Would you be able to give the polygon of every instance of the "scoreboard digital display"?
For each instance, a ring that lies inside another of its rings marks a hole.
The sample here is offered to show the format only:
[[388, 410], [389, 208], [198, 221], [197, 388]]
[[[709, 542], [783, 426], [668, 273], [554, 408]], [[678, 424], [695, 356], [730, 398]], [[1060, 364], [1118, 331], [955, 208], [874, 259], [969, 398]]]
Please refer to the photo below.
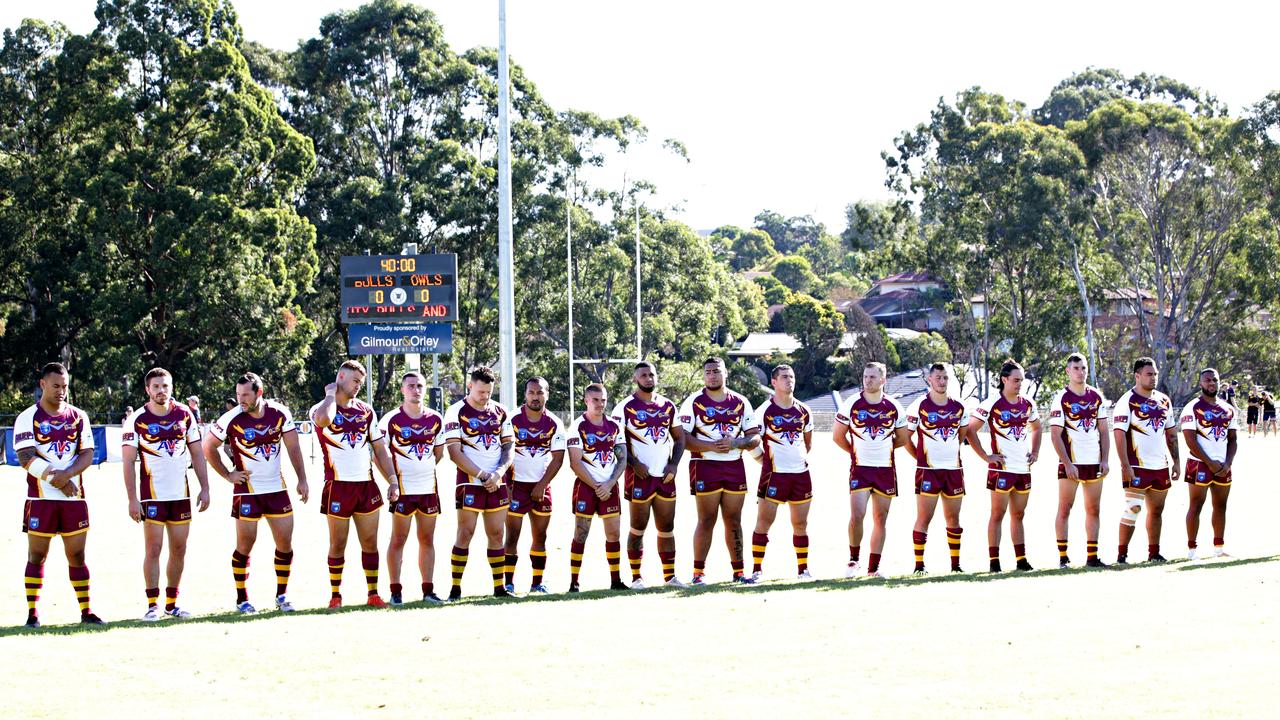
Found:
[[452, 322], [457, 320], [457, 260], [455, 254], [434, 254], [430, 255], [385, 255], [343, 256], [340, 263], [342, 321], [346, 323], [391, 322]]

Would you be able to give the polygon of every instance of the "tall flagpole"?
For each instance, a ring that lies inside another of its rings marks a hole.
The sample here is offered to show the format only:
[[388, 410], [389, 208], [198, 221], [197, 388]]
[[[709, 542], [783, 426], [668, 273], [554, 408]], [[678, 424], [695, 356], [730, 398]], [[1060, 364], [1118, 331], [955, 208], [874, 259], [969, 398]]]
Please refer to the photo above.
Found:
[[499, 52], [498, 61], [499, 107], [498, 160], [499, 210], [499, 296], [500, 332], [499, 345], [500, 365], [499, 369], [500, 401], [509, 409], [516, 407], [516, 361], [513, 280], [512, 184], [511, 175], [509, 113], [509, 75], [506, 36], [506, 0], [499, 0]]

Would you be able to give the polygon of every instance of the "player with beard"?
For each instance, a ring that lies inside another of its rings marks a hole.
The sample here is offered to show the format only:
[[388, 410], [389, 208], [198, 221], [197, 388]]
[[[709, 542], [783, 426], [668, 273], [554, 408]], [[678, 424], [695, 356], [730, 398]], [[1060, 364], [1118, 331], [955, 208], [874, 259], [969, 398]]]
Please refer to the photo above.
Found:
[[651, 362], [642, 361], [634, 367], [633, 378], [636, 390], [613, 409], [611, 417], [622, 425], [626, 440], [628, 461], [624, 476], [624, 491], [629, 503], [630, 527], [627, 549], [632, 575], [632, 589], [644, 589], [641, 573], [644, 536], [651, 514], [656, 525], [658, 549], [663, 571], [664, 584], [674, 588], [686, 587], [675, 576], [676, 545], [674, 536], [676, 499], [675, 475], [685, 448], [685, 434], [677, 419], [677, 408], [672, 401], [656, 393], [657, 369]]
[[693, 585], [705, 585], [705, 565], [718, 515], [724, 519], [725, 540], [730, 556], [734, 582], [751, 584], [744, 572], [742, 514], [747, 485], [742, 453], [758, 446], [761, 440], [759, 432], [751, 426], [752, 406], [745, 397], [725, 387], [726, 367], [721, 357], [709, 357], [704, 362], [704, 388], [689, 396], [681, 406], [678, 418], [686, 438], [686, 446], [692, 457], [689, 468], [691, 491], [695, 498], [698, 519], [694, 535], [694, 556]]
[[530, 515], [531, 542], [530, 555], [532, 574], [530, 593], [548, 593], [543, 578], [547, 560], [546, 539], [552, 511], [550, 483], [562, 468], [566, 447], [565, 431], [560, 419], [545, 409], [550, 387], [544, 377], [535, 377], [528, 380], [525, 387], [525, 402], [512, 418], [511, 422], [515, 437], [513, 464], [506, 477], [512, 494], [506, 522], [505, 573], [506, 591], [515, 593], [514, 578], [518, 556], [518, 545], [525, 515]]
[[1177, 480], [1179, 471], [1179, 447], [1176, 431], [1176, 422], [1169, 397], [1157, 390], [1159, 372], [1152, 357], [1141, 357], [1133, 364], [1134, 386], [1117, 400], [1113, 408], [1112, 429], [1125, 488], [1125, 510], [1120, 521], [1117, 563], [1127, 564], [1128, 545], [1135, 531], [1137, 519], [1145, 502], [1147, 510], [1148, 560], [1154, 562], [1166, 562], [1159, 549], [1162, 524], [1162, 514], [1171, 482]]
[[1200, 514], [1207, 497], [1212, 496], [1212, 519], [1214, 557], [1226, 557], [1224, 546], [1227, 502], [1232, 482], [1232, 465], [1237, 449], [1238, 418], [1234, 407], [1218, 398], [1219, 375], [1215, 369], [1207, 368], [1200, 372], [1200, 395], [1185, 406], [1181, 414], [1181, 429], [1189, 454], [1184, 476], [1189, 488], [1190, 502], [1187, 517], [1188, 559], [1196, 559]]
[[1087, 542], [1087, 567], [1106, 567], [1097, 555], [1100, 503], [1102, 482], [1109, 470], [1110, 444], [1109, 420], [1110, 406], [1102, 392], [1086, 383], [1088, 368], [1087, 360], [1079, 353], [1072, 353], [1066, 360], [1067, 386], [1055, 393], [1049, 407], [1049, 421], [1052, 445], [1059, 458], [1059, 505], [1055, 524], [1060, 568], [1070, 568], [1068, 553], [1068, 534], [1069, 520], [1078, 487], [1083, 485]]
[[794, 397], [795, 375], [791, 366], [783, 364], [774, 368], [770, 376], [774, 395], [756, 410], [752, 425], [760, 430], [763, 441], [758, 459], [762, 465], [758, 491], [757, 519], [752, 538], [753, 560], [752, 582], [760, 581], [771, 526], [775, 520], [779, 505], [789, 505], [798, 580], [813, 580], [808, 568], [809, 537], [806, 530], [812, 496], [812, 484], [807, 458], [812, 446], [813, 420], [809, 407]]
[[[1024, 374], [1022, 366], [1011, 358], [1002, 363], [999, 378], [999, 391], [975, 408], [969, 427], [972, 435], [976, 440], [978, 430], [985, 424], [988, 430], [991, 446], [984, 459], [988, 462], [987, 488], [991, 496], [991, 511], [988, 528], [990, 572], [1001, 572], [999, 554], [1003, 518], [1008, 512], [1010, 520], [1010, 535], [1014, 545], [1017, 571], [1029, 571], [1033, 569], [1026, 558], [1024, 520], [1031, 487], [1031, 466], [1037, 461], [1041, 439], [1041, 421], [1036, 405], [1020, 395]], [[971, 445], [981, 457], [979, 442]]]

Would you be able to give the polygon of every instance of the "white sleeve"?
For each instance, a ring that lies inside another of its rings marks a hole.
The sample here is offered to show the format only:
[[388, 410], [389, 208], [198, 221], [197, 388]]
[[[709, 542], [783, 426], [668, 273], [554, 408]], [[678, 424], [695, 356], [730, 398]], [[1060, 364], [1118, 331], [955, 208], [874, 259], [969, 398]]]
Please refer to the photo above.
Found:
[[[1065, 418], [1062, 409], [1062, 399], [1066, 390], [1060, 390], [1055, 392], [1051, 400], [1049, 408], [1049, 416], [1048, 425], [1052, 427], [1065, 427]], [[1101, 417], [1103, 411], [1100, 406], [1099, 413]]]
[[1037, 422], [1041, 420], [1041, 416], [1037, 405], [1034, 400], [1028, 399], [1029, 404], [1031, 409], [1030, 410], [1028, 422]]
[[1130, 428], [1128, 393], [1125, 393], [1112, 408], [1112, 421], [1111, 425], [1112, 429], [1119, 429], [1127, 432]]
[[907, 422], [906, 417], [906, 412], [901, 403], [895, 399], [890, 398], [891, 403], [895, 406], [897, 418], [893, 429], [898, 429], [906, 427]]
[[96, 447], [91, 424], [89, 417], [85, 411], [77, 409], [81, 426], [81, 432], [78, 450], [90, 449], [91, 450]]
[[25, 411], [18, 416], [15, 421], [13, 431], [13, 447], [15, 451], [20, 449], [31, 448], [36, 448], [36, 443], [34, 433], [34, 418], [35, 412], [33, 408]]
[[814, 429], [813, 416], [812, 412], [807, 405], [800, 403], [799, 404], [804, 414], [805, 422], [803, 432], [813, 432]]
[[685, 433], [691, 433], [694, 429], [694, 400], [701, 394], [700, 391], [696, 391], [685, 399], [678, 412], [677, 421]]
[[[558, 417], [551, 415], [555, 427], [550, 448], [552, 452], [566, 450], [566, 433], [563, 424]], [[625, 441], [625, 426], [621, 422], [620, 425], [623, 429], [622, 435]]]
[[389, 425], [390, 419], [395, 413], [389, 413], [378, 419], [377, 427], [382, 436], [385, 437], [390, 433]]
[[967, 428], [968, 425], [972, 418], [972, 414], [967, 406], [961, 403], [961, 428]]
[[373, 443], [384, 439], [386, 434], [381, 425], [375, 411], [371, 406], [370, 411], [371, 415], [370, 419], [369, 442]]
[[749, 400], [744, 396], [739, 396], [744, 407], [743, 414], [744, 423], [742, 429], [744, 434], [751, 429], [755, 429], [756, 426], [753, 421], [755, 412]]
[[908, 428], [913, 432], [919, 427], [919, 421], [920, 409], [924, 398], [922, 397], [913, 402], [906, 412], [905, 423]]
[[621, 423], [614, 420], [616, 428], [614, 447], [626, 445], [626, 436], [625, 431]]
[[186, 435], [186, 441], [189, 443], [197, 443], [201, 441], [202, 437], [200, 422], [194, 411], [190, 411], [190, 421]]
[[762, 405], [757, 408], [751, 417], [747, 427], [761, 430], [763, 433], [764, 425], [764, 417], [770, 401], [766, 400]]
[[501, 410], [504, 419], [501, 427], [500, 436], [500, 444], [509, 441], [514, 442], [515, 438], [515, 432], [514, 427], [511, 421], [511, 415], [502, 406], [498, 406]]
[[441, 435], [445, 442], [456, 441], [461, 440], [460, 432], [459, 405], [456, 403], [447, 408], [443, 421], [443, 425]]
[[1103, 393], [1095, 388], [1095, 392], [1099, 395], [1100, 403], [1098, 413], [1098, 417], [1104, 419], [1109, 417], [1111, 410], [1111, 404]]
[[979, 404], [972, 412], [973, 417], [985, 422], [989, 419], [991, 411], [995, 403], [1000, 396], [997, 391], [992, 391], [997, 393], [990, 396]]
[[224, 443], [226, 439], [227, 429], [234, 418], [241, 410], [238, 406], [226, 412], [221, 416], [208, 428], [211, 435]]
[[285, 405], [274, 405], [283, 416], [283, 423], [281, 429], [281, 434], [292, 432], [296, 432], [297, 428], [290, 410]]
[[835, 418], [836, 422], [846, 425], [850, 425], [851, 421], [850, 414], [852, 405], [860, 395], [856, 393], [841, 401], [837, 408], [837, 412]]
[[572, 423], [567, 431], [566, 444], [567, 449], [577, 448], [581, 450], [581, 439], [579, 431], [579, 426], [581, 422], [581, 417]]
[[1231, 415], [1230, 419], [1227, 430], [1240, 430], [1240, 425], [1238, 415], [1238, 413], [1231, 409]]
[[615, 405], [610, 415], [614, 419], [620, 423], [625, 425], [625, 407], [630, 398], [626, 398]]
[[[132, 447], [137, 448], [139, 445], [136, 429], [137, 420], [142, 410], [136, 410], [125, 418], [122, 428], [122, 432], [121, 437], [122, 447]], [[187, 435], [188, 441], [191, 441], [189, 428]]]
[[1182, 430], [1198, 431], [1194, 409], [1197, 400], [1192, 400], [1182, 409], [1180, 417], [1180, 425]]

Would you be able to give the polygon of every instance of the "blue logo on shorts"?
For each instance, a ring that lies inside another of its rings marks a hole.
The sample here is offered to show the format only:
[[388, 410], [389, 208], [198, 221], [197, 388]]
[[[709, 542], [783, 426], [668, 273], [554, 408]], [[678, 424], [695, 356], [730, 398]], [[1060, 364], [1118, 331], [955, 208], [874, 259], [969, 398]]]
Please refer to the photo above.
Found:
[[850, 481], [850, 485], [851, 489], [856, 489], [858, 486], [860, 481], [856, 479], [854, 479]]
[[998, 482], [998, 487], [1003, 488], [1007, 487], [1007, 480], [1003, 478], [1001, 478]]
[[1197, 479], [1201, 481], [1205, 480], [1206, 478], [1206, 473], [1202, 471], [1198, 471], [1197, 474]]
[[930, 490], [931, 486], [931, 482], [929, 481], [923, 481], [922, 484], [922, 491], [926, 491]]
[[341, 510], [341, 502], [331, 502], [330, 506], [331, 512], [336, 513]]
[[777, 487], [769, 487], [767, 493], [769, 497], [777, 497]]
[[153, 518], [158, 515], [158, 507], [154, 505], [147, 506], [147, 516]]
[[399, 501], [396, 505], [396, 509], [398, 512], [402, 512], [404, 508], [404, 504], [400, 502]]
[[475, 495], [468, 493], [464, 495], [464, 505], [470, 506], [475, 504]]
[[39, 518], [30, 518], [29, 523], [29, 527], [34, 530], [40, 528], [40, 522]]
[[587, 508], [587, 501], [577, 501], [576, 506], [578, 512], [584, 512]]
[[512, 500], [510, 504], [511, 509], [516, 510], [520, 509], [520, 501], [516, 500]]
[[242, 503], [240, 506], [240, 514], [247, 515], [251, 513], [251, 505], [248, 503]]
[[702, 481], [696, 481], [695, 486], [697, 490], [703, 490], [705, 486], [704, 482]]
[[636, 498], [641, 498], [643, 494], [642, 490], [639, 488], [635, 488], [633, 491], [633, 496]]

